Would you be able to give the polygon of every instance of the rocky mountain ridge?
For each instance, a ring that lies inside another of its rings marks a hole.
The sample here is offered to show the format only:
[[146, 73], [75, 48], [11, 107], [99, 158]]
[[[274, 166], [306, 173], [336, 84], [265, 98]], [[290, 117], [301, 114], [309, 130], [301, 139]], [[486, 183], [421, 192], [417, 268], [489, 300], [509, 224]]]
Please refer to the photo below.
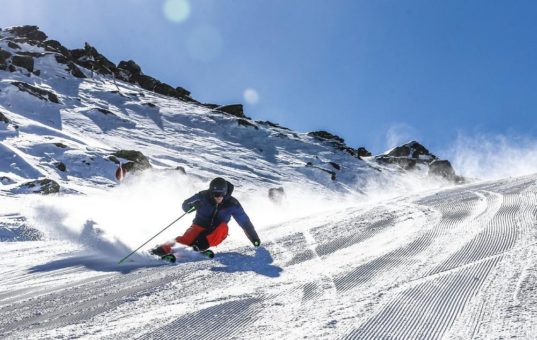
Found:
[[[397, 172], [389, 167], [413, 170], [412, 162], [432, 166], [436, 159], [427, 162], [419, 152], [403, 161], [400, 150], [371, 158], [371, 153], [362, 147], [356, 149], [346, 145], [344, 139], [323, 130], [302, 134], [268, 121], [255, 121], [245, 115], [241, 104], [223, 105], [201, 103], [192, 98], [189, 91], [181, 87], [173, 87], [143, 73], [139, 65], [132, 60], [120, 61], [117, 66], [86, 42], [83, 49], [68, 50], [59, 41], [51, 40], [36, 26], [22, 26], [0, 30], [0, 129], [1, 153], [15, 161], [0, 167], [1, 182], [16, 192], [40, 190], [45, 193], [54, 192], [74, 178], [84, 181], [84, 175], [94, 179], [89, 182], [113, 185], [123, 174], [153, 168], [178, 170], [183, 174], [204, 169], [205, 176], [210, 177], [210, 165], [201, 160], [202, 166], [191, 161], [203, 149], [211, 149], [210, 143], [224, 143], [231, 149], [244, 148], [250, 156], [241, 167], [248, 169], [257, 169], [261, 160], [263, 170], [255, 175], [245, 175], [255, 181], [263, 181], [279, 187], [291, 177], [288, 173], [270, 174], [275, 166], [289, 169], [304, 177], [304, 181], [342, 190], [353, 190], [349, 186], [359, 185], [383, 173], [388, 175]], [[453, 181], [454, 172], [442, 168], [436, 174]], [[29, 141], [38, 139], [39, 143], [30, 145]], [[125, 137], [120, 140], [116, 139], [119, 134]], [[197, 130], [197, 135], [187, 135]], [[180, 131], [187, 134], [178, 137]], [[213, 154], [208, 158], [220, 158]], [[181, 148], [174, 144], [185, 144]], [[151, 137], [148, 143], [147, 132]]]

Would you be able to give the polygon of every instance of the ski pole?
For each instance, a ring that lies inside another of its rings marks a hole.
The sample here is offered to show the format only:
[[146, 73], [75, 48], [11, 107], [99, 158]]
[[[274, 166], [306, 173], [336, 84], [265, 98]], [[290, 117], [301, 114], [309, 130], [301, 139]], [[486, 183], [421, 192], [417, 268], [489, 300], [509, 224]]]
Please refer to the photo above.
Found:
[[192, 207], [189, 211], [186, 212], [182, 215], [172, 222], [167, 226], [136, 249], [119, 261], [118, 264], [120, 264], [122, 263], [128, 258], [148, 243], [167, 229], [187, 214], [196, 210], [196, 207]]

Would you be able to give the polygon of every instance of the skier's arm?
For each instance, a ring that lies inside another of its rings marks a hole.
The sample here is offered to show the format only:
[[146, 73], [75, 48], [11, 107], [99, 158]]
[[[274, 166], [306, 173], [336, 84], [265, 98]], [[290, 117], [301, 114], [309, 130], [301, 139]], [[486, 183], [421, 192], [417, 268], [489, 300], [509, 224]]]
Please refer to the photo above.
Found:
[[201, 202], [201, 198], [200, 193], [198, 193], [193, 196], [185, 200], [182, 205], [182, 208], [184, 212], [188, 212], [193, 207], [197, 207], [197, 205]]
[[250, 219], [238, 201], [232, 214], [234, 218], [241, 227], [248, 238], [254, 246], [258, 247], [260, 244], [260, 240], [258, 235]]

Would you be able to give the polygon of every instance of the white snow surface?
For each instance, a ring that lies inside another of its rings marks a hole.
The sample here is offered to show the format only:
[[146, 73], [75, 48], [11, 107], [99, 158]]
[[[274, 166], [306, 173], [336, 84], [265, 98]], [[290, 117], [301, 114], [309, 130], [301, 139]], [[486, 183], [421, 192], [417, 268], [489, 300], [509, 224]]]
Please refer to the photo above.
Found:
[[[536, 175], [450, 187], [431, 180], [419, 173], [411, 174], [354, 157], [308, 135], [251, 120], [258, 128], [239, 126], [236, 118], [199, 105], [163, 96], [97, 74], [83, 80], [72, 77], [53, 57], [35, 46], [21, 44], [29, 52], [44, 54], [35, 61], [39, 76], [20, 69], [13, 73], [0, 71], [0, 112], [11, 121], [0, 123], [0, 337], [4, 339], [131, 339], [438, 339], [536, 338], [537, 284]], [[147, 250], [184, 232], [193, 216], [187, 215], [122, 264], [117, 262], [182, 214], [181, 201], [204, 188], [214, 176], [223, 176], [235, 185], [235, 194], [253, 221], [263, 245], [255, 249], [233, 221], [227, 241], [215, 248], [216, 258], [210, 259], [176, 246], [177, 264], [169, 264], [149, 256]], [[117, 149], [139, 150], [148, 157], [153, 169], [129, 175], [120, 184], [115, 178], [116, 165], [107, 158]], [[60, 194], [35, 195], [21, 189], [21, 184], [40, 178], [49, 178], [61, 184]], [[21, 91], [12, 84], [16, 80], [57, 94], [59, 105]], [[267, 196], [268, 189], [282, 186], [287, 194], [281, 203], [273, 203]], [[0, 40], [0, 48], [15, 53], [4, 40]], [[67, 171], [58, 170], [56, 163], [63, 162]], [[333, 181], [328, 171], [336, 172], [337, 180]], [[181, 165], [187, 174], [174, 169]]]

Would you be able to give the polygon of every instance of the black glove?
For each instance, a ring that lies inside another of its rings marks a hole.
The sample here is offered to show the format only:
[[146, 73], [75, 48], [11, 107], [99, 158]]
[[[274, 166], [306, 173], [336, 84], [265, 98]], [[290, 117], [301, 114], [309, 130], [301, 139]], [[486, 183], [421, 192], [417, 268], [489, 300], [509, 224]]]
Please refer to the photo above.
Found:
[[193, 202], [190, 205], [190, 207], [189, 212], [197, 210], [201, 204], [201, 200], [197, 200]]
[[259, 239], [254, 239], [253, 241], [252, 239], [252, 243], [255, 247], [259, 247], [261, 244], [261, 243]]

